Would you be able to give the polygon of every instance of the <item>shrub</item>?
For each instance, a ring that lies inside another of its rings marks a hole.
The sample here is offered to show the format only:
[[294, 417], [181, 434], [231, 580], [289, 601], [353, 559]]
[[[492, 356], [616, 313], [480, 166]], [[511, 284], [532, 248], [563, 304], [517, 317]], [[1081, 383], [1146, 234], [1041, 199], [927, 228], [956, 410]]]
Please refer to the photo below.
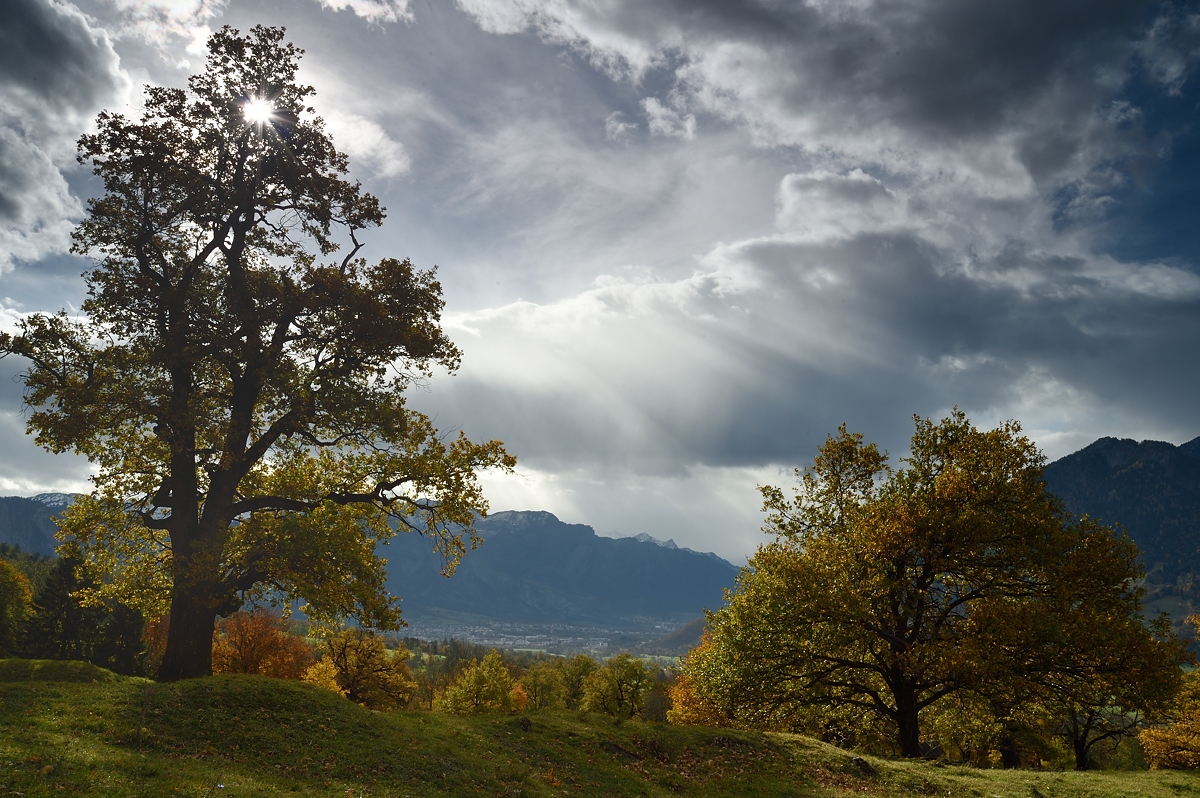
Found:
[[504, 666], [499, 652], [494, 650], [481, 661], [473, 660], [443, 694], [435, 706], [436, 710], [457, 714], [480, 714], [490, 712], [512, 712], [515, 707], [512, 676]]
[[258, 674], [287, 679], [301, 679], [316, 658], [314, 648], [302, 638], [288, 632], [279, 612], [265, 608], [257, 608], [252, 612], [240, 611], [221, 620], [218, 625], [213, 645], [212, 660], [214, 673]]

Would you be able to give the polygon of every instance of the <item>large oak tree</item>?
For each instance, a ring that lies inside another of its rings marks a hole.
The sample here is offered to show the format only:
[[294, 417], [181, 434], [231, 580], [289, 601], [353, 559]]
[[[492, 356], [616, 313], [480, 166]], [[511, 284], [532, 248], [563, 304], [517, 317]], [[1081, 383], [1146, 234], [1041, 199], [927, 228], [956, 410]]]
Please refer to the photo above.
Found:
[[346, 177], [348, 165], [308, 103], [314, 90], [295, 79], [301, 51], [283, 40], [283, 30], [259, 26], [244, 35], [227, 27], [210, 37], [205, 68], [181, 88], [148, 87], [139, 120], [102, 112], [95, 133], [81, 137], [79, 160], [91, 165], [105, 187], [75, 232], [75, 251], [95, 259], [82, 316], [32, 315], [16, 336], [0, 337], [0, 352], [24, 356], [29, 425], [39, 444], [55, 452], [76, 451], [96, 463], [95, 491], [70, 509], [61, 529], [73, 552], [106, 576], [102, 589], [138, 606], [151, 607], [169, 596], [169, 634], [158, 677], [168, 680], [209, 674], [215, 618], [233, 613], [253, 591], [302, 599], [315, 619], [354, 616], [365, 626], [394, 628], [400, 611], [384, 588], [384, 564], [374, 546], [398, 527], [430, 535], [451, 569], [473, 537], [473, 518], [487, 509], [476, 476], [479, 469], [516, 465], [500, 444], [440, 434], [426, 417], [405, 407], [405, 389], [437, 368], [455, 369], [460, 354], [440, 329], [441, 289], [434, 274], [397, 259], [364, 260], [359, 235], [384, 219], [378, 200]]
[[[956, 693], [972, 694], [989, 705], [1012, 710], [1023, 702], [1040, 701], [1080, 715], [1116, 707], [1139, 711], [1170, 693], [1186, 655], [1177, 640], [1157, 637], [1142, 623], [1136, 549], [1127, 539], [1088, 519], [1072, 519], [1042, 482], [1043, 457], [1013, 421], [991, 431], [978, 431], [958, 410], [938, 424], [919, 419], [903, 469], [891, 470], [885, 454], [844, 429], [828, 439], [790, 497], [775, 487], [762, 488], [768, 531], [777, 539], [756, 552], [723, 609], [709, 616], [707, 643], [687, 659], [684, 670], [699, 698], [737, 724], [801, 729], [814, 722], [864, 718], [891, 730], [897, 751], [907, 757], [922, 754], [924, 711]], [[1082, 767], [1099, 734], [1091, 726], [1070, 732]]]

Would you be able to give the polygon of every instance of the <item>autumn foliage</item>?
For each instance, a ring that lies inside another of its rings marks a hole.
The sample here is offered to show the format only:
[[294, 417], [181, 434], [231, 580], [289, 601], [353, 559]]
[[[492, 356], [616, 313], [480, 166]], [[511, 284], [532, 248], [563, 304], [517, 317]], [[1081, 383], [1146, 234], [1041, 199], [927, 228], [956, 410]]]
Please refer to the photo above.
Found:
[[249, 612], [242, 610], [221, 620], [218, 624], [212, 652], [214, 673], [258, 674], [286, 679], [300, 679], [316, 658], [315, 649], [301, 637], [289, 633], [279, 612], [262, 607]]
[[15, 567], [5, 560], [0, 560], [0, 657], [7, 656], [15, 646], [23, 623], [32, 611], [32, 590], [28, 579]]
[[358, 628], [349, 628], [328, 636], [324, 641], [321, 660], [307, 668], [303, 676], [304, 681], [339, 692], [358, 704], [377, 710], [390, 710], [406, 706], [416, 691], [417, 685], [406, 662], [409, 656], [407, 649], [389, 650], [380, 636], [372, 631]]
[[700, 644], [685, 657], [682, 663], [682, 671], [667, 691], [672, 707], [667, 713], [667, 720], [672, 724], [698, 726], [719, 727], [731, 725], [730, 714], [701, 692], [701, 681], [694, 674], [706, 666], [706, 660], [715, 653], [711, 638], [706, 631]]
[[[1183, 676], [1183, 683], [1170, 712], [1170, 724], [1144, 729], [1138, 737], [1144, 751], [1147, 763], [1153, 768], [1172, 769], [1200, 769], [1200, 671], [1194, 671]], [[1200, 615], [1192, 615], [1187, 620], [1195, 629], [1200, 630]]]
[[943, 746], [935, 722], [962, 730], [954, 718], [964, 707], [982, 737], [959, 746], [997, 750], [1006, 766], [1022, 762], [1023, 739], [1034, 724], [1068, 744], [1078, 769], [1091, 768], [1098, 745], [1138, 733], [1148, 715], [1159, 712], [1177, 688], [1180, 665], [1190, 657], [1163, 622], [1143, 621], [1137, 549], [1126, 537], [1086, 517], [1074, 518], [1048, 490], [1042, 477], [1044, 458], [1015, 422], [980, 431], [957, 409], [939, 423], [919, 418], [904, 467], [892, 468], [885, 453], [844, 427], [823, 445], [789, 497], [780, 488], [762, 487], [768, 531], [776, 540], [759, 548], [722, 610], [709, 615], [707, 643], [687, 658], [676, 694], [675, 716], [815, 734], [844, 745], [889, 740], [882, 748], [911, 757], [921, 756], [929, 745]]
[[[513, 677], [505, 667], [498, 651], [492, 651], [480, 661], [473, 660], [446, 690], [436, 705], [435, 709], [454, 714], [479, 714], [491, 712], [508, 712], [516, 710], [517, 699]], [[526, 703], [529, 697], [522, 688], [520, 694]]]

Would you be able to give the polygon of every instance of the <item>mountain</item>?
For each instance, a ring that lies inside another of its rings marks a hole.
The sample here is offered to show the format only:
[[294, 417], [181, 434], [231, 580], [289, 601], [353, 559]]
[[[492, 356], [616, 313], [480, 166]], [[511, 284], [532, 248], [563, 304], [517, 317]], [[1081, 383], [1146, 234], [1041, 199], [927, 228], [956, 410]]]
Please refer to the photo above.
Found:
[[[441, 558], [432, 552], [432, 541], [417, 534], [400, 534], [380, 551], [389, 561], [387, 587], [401, 598], [406, 618], [411, 620], [448, 619], [499, 623], [634, 626], [677, 624], [695, 619], [705, 609], [720, 606], [724, 588], [732, 587], [739, 568], [713, 554], [696, 552], [644, 535], [634, 538], [614, 539], [597, 536], [591, 527], [564, 523], [548, 512], [498, 512], [476, 523], [483, 543], [464, 557], [453, 578], [441, 577]], [[56, 527], [51, 517], [69, 505], [71, 495], [44, 494], [33, 497], [0, 497], [0, 542], [19, 546], [23, 551], [54, 555]]]
[[0, 542], [18, 546], [24, 551], [44, 555], [53, 555], [58, 542], [54, 537], [57, 527], [52, 517], [63, 510], [73, 498], [66, 494], [41, 494], [32, 498], [18, 497], [0, 497]]
[[1120, 525], [1143, 551], [1145, 564], [1154, 582], [1169, 583], [1186, 574], [1200, 574], [1200, 437], [1178, 446], [1158, 441], [1137, 441], [1106, 437], [1047, 466], [1044, 474], [1049, 489], [1063, 499], [1069, 511], [1079, 514], [1086, 513], [1104, 523]]
[[440, 576], [440, 558], [431, 552], [431, 541], [415, 534], [401, 534], [387, 544], [389, 590], [402, 597], [405, 617], [416, 621], [448, 613], [486, 620], [530, 624], [640, 624], [685, 622], [696, 618], [704, 608], [718, 608], [725, 587], [732, 587], [739, 568], [715, 555], [690, 551], [650, 538], [607, 538], [598, 536], [590, 526], [564, 523], [549, 512], [497, 512], [476, 523], [483, 542], [477, 550], [469, 551], [450, 580]]

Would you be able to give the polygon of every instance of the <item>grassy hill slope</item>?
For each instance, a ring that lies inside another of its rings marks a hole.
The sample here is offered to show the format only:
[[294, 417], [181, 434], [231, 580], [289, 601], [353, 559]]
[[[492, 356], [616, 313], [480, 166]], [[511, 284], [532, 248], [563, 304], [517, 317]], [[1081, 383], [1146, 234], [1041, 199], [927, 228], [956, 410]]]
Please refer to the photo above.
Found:
[[502, 716], [461, 718], [429, 713], [372, 713], [322, 689], [260, 677], [218, 677], [167, 685], [120, 677], [84, 664], [0, 660], [0, 795], [177, 796], [237, 798], [244, 796], [562, 796], [780, 796], [911, 795], [994, 796], [1200, 796], [1200, 775], [1174, 772], [1094, 773], [1009, 772], [940, 767], [929, 763], [855, 759], [854, 755], [802, 737], [631, 723], [616, 726], [607, 718], [560, 713]]

